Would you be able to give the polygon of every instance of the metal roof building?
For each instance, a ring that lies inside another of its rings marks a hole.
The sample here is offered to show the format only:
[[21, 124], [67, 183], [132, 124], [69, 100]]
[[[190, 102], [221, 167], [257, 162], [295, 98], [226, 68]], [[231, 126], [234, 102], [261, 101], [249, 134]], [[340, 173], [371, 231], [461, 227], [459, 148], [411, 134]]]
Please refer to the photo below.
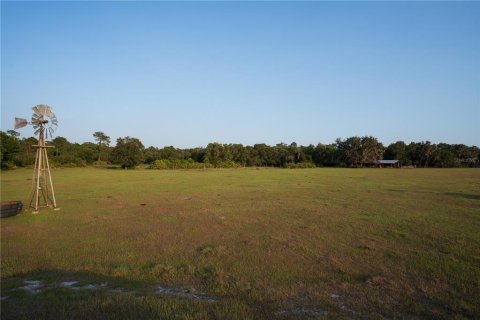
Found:
[[398, 161], [400, 160], [379, 160], [378, 163], [381, 164], [390, 165], [394, 165], [400, 162]]

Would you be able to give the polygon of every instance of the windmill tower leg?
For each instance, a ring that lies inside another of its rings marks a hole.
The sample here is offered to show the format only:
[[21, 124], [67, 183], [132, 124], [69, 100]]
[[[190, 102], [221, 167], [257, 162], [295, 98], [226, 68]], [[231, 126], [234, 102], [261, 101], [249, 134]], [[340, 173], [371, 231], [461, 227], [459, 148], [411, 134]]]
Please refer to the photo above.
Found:
[[36, 157], [33, 180], [33, 188], [30, 203], [30, 208], [32, 208], [34, 214], [37, 214], [40, 207], [50, 207], [57, 208], [53, 187], [48, 159], [47, 148], [42, 130], [40, 130], [39, 142], [37, 146], [34, 146], [37, 148]]
[[[51, 175], [48, 158], [46, 148], [44, 148], [45, 152], [45, 158], [46, 170], [48, 174], [48, 179], [49, 185], [51, 192], [51, 196], [52, 196], [51, 200], [53, 208], [57, 208], [56, 201], [54, 193], [53, 184], [52, 180]], [[47, 188], [48, 191], [48, 186], [46, 186]]]
[[33, 187], [32, 194], [30, 202], [30, 207], [33, 208], [33, 212], [34, 214], [38, 213], [39, 203], [39, 193], [41, 186], [40, 181], [41, 177], [42, 159], [42, 149], [40, 146], [40, 139], [39, 141], [39, 145], [35, 147], [37, 147], [35, 164], [34, 170], [33, 183]]
[[40, 149], [37, 149], [36, 154], [34, 169], [32, 179], [32, 189], [31, 193], [30, 198], [29, 208], [36, 208], [33, 206], [33, 202], [35, 198], [36, 200], [36, 193], [38, 189], [37, 180], [38, 182], [38, 173], [37, 171], [39, 158], [39, 154], [38, 150]]

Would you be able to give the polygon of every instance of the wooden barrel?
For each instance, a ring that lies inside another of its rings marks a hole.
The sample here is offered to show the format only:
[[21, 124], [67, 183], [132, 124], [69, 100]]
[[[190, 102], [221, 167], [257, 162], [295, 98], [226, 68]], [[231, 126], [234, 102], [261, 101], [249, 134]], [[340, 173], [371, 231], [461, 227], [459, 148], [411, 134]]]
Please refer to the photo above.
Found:
[[0, 217], [3, 218], [13, 216], [18, 214], [22, 209], [23, 205], [21, 201], [10, 201], [6, 202], [1, 202], [0, 205]]

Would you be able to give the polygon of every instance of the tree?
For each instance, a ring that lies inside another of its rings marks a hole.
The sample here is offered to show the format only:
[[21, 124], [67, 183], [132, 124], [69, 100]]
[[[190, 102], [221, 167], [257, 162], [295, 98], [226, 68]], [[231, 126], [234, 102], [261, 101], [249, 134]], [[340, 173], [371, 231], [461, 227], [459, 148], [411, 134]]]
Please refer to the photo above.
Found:
[[241, 147], [243, 150], [243, 146], [239, 145], [226, 144], [222, 144], [216, 142], [208, 144], [204, 151], [204, 162], [212, 164], [215, 167], [223, 167], [233, 165], [238, 166], [238, 164], [234, 163], [235, 155], [235, 150]]
[[294, 162], [294, 155], [290, 154], [289, 146], [284, 143], [279, 143], [274, 147], [273, 152], [274, 150], [275, 161], [273, 164], [274, 166], [283, 167], [287, 167], [289, 162], [290, 163]]
[[347, 165], [356, 166], [362, 166], [366, 164], [371, 164], [375, 163], [383, 158], [384, 146], [375, 138], [370, 136], [360, 137], [355, 136], [346, 139], [344, 141], [339, 138], [336, 141], [336, 146], [338, 151], [340, 155], [340, 158], [344, 160]]
[[319, 167], [324, 166], [333, 166], [340, 165], [340, 158], [339, 152], [335, 144], [324, 145], [320, 143], [314, 148], [312, 158], [314, 163]]
[[[14, 168], [18, 151], [19, 153], [19, 142], [16, 137], [6, 133], [0, 130], [0, 150], [1, 168], [4, 169]], [[13, 131], [12, 129], [8, 131]]]
[[77, 156], [84, 161], [89, 164], [91, 164], [95, 161], [97, 153], [97, 149], [95, 144], [90, 142], [85, 142], [77, 147], [78, 151], [76, 153]]
[[203, 163], [205, 159], [205, 150], [204, 148], [196, 147], [198, 148], [191, 149], [189, 150], [190, 156], [194, 161]]
[[304, 155], [304, 161], [309, 162], [313, 162], [313, 160], [315, 152], [315, 147], [313, 144], [307, 145], [309, 146], [303, 147], [301, 146], [303, 157]]
[[258, 166], [269, 166], [274, 165], [275, 161], [275, 150], [274, 150], [269, 146], [263, 143], [259, 144], [255, 144], [253, 147], [254, 151], [253, 159], [252, 157], [251, 162], [256, 163], [253, 165]]
[[339, 137], [336, 141], [337, 150], [339, 150], [341, 157], [347, 165], [359, 166], [362, 161], [362, 139], [356, 136], [354, 137], [350, 137], [343, 141]]
[[60, 136], [56, 137], [51, 141], [55, 148], [53, 150], [53, 156], [58, 157], [62, 155], [66, 156], [69, 152], [69, 149], [71, 149], [71, 145], [66, 138]]
[[288, 147], [289, 153], [289, 159], [291, 159], [291, 162], [297, 163], [305, 161], [306, 158], [302, 148], [298, 146], [296, 142], [292, 142]]
[[231, 144], [230, 147], [232, 155], [233, 161], [243, 166], [246, 166], [248, 159], [249, 154], [246, 151], [243, 145], [241, 144]]
[[441, 144], [438, 144], [433, 157], [433, 162], [432, 164], [436, 167], [454, 167], [457, 165], [454, 152], [452, 146], [448, 144], [443, 143], [439, 143]]
[[110, 137], [105, 134], [105, 133], [98, 131], [92, 134], [95, 140], [98, 144], [98, 161], [101, 161], [102, 156], [107, 157], [106, 150], [110, 143]]
[[110, 142], [110, 137], [105, 134], [105, 133], [98, 131], [94, 133], [93, 132], [93, 136], [99, 145], [104, 145], [108, 146]]
[[144, 150], [144, 159], [145, 163], [150, 164], [151, 164], [155, 161], [161, 159], [159, 150], [156, 148], [152, 146], [151, 146]]
[[384, 148], [382, 143], [378, 142], [377, 138], [370, 136], [366, 136], [361, 138], [361, 144], [362, 154], [361, 165], [376, 163], [379, 160], [383, 159]]
[[479, 163], [480, 163], [480, 155], [479, 148], [475, 146], [473, 146], [469, 147], [463, 144], [459, 144], [457, 145], [453, 145], [451, 146], [453, 150], [457, 162], [462, 166], [473, 166]]
[[436, 149], [436, 144], [431, 144], [430, 140], [425, 142], [421, 142], [419, 145], [419, 151], [418, 149], [421, 158], [420, 159], [420, 165], [423, 165], [424, 167], [428, 167], [432, 159]]
[[177, 159], [181, 160], [184, 159], [183, 152], [181, 149], [178, 149], [172, 146], [167, 146], [159, 150], [159, 159], [169, 159], [174, 160], [172, 159]]
[[[30, 138], [25, 138], [19, 141], [20, 150], [16, 158], [17, 165], [22, 166], [32, 165], [35, 163], [36, 153], [37, 149], [33, 146], [38, 144], [38, 140], [37, 139], [33, 137], [28, 137]], [[47, 148], [50, 149], [55, 149], [53, 148]]]
[[12, 137], [18, 139], [18, 138], [20, 135], [20, 133], [14, 130], [7, 130], [7, 134]]
[[421, 156], [419, 143], [412, 142], [406, 146], [406, 153], [408, 160], [411, 164], [416, 166], [420, 166]]
[[400, 160], [401, 164], [405, 165], [411, 163], [408, 163], [406, 149], [407, 147], [404, 141], [398, 141], [396, 142], [391, 144], [387, 147], [385, 151], [384, 158], [388, 160]]
[[127, 137], [123, 138], [118, 138], [117, 143], [112, 152], [112, 158], [115, 163], [120, 164], [124, 168], [133, 167], [139, 164], [143, 161], [143, 155], [144, 147], [138, 138]]

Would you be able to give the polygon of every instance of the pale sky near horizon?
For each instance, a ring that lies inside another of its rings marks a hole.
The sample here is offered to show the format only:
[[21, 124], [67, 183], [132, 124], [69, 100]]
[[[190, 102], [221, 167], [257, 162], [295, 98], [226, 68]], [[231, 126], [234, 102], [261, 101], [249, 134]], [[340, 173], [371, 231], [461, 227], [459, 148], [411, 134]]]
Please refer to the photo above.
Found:
[[[78, 143], [93, 141], [92, 132], [102, 131], [111, 137], [113, 146], [117, 137], [131, 136], [139, 138], [145, 146], [163, 147], [169, 145], [182, 148], [206, 145], [210, 142], [253, 144], [297, 143], [303, 145], [332, 142], [339, 137], [373, 135], [386, 145], [397, 140], [460, 143], [480, 146], [480, 2], [7, 2], [1, 1], [1, 131], [12, 129], [14, 116], [29, 118], [35, 104], [49, 104], [60, 121], [56, 135]], [[31, 127], [19, 130], [24, 138], [33, 135]]]

